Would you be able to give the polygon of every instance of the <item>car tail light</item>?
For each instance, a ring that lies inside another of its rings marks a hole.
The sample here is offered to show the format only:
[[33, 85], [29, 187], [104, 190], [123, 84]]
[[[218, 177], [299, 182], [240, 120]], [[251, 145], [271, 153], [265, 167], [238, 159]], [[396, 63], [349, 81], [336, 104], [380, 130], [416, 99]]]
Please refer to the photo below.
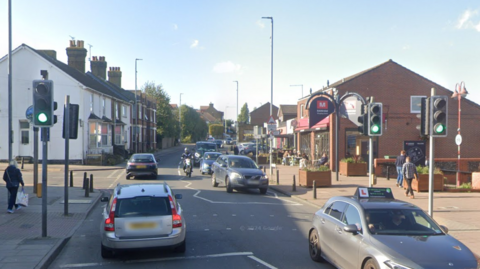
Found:
[[169, 195], [169, 199], [172, 211], [172, 226], [173, 228], [177, 228], [182, 227], [182, 219], [180, 215], [177, 212], [172, 196]]
[[115, 198], [112, 203], [110, 210], [109, 216], [105, 221], [105, 228], [104, 226], [105, 231], [115, 231], [114, 222], [115, 209], [116, 207], [117, 198]]

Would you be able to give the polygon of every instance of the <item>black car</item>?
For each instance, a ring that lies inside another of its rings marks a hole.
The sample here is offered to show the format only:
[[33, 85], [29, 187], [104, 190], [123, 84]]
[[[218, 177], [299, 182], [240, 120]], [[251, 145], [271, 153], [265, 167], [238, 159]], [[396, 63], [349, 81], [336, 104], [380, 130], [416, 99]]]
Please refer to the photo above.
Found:
[[149, 153], [140, 153], [136, 154], [133, 154], [127, 163], [126, 172], [126, 180], [130, 179], [131, 177], [144, 176], [151, 176], [157, 179], [158, 171], [157, 162], [154, 155]]
[[236, 155], [220, 155], [212, 165], [211, 169], [213, 170], [212, 179], [212, 186], [216, 187], [220, 184], [225, 184], [227, 193], [231, 193], [235, 189], [249, 189], [258, 188], [261, 194], [265, 194], [267, 192], [269, 184], [268, 178], [265, 173], [263, 173], [261, 165], [260, 167], [251, 159], [249, 157]]
[[215, 139], [217, 140], [213, 141], [217, 146], [217, 148], [222, 148], [223, 146], [223, 141], [219, 139]]
[[194, 158], [194, 164], [195, 166], [200, 165], [200, 160], [203, 156], [205, 152], [218, 152], [218, 148], [216, 143], [212, 142], [201, 141], [196, 143]]

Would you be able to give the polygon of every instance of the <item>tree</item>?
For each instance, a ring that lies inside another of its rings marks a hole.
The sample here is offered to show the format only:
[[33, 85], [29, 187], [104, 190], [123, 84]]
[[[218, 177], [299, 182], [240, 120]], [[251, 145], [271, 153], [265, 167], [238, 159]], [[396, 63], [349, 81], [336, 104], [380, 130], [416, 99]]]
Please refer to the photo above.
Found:
[[222, 138], [223, 136], [224, 130], [224, 126], [220, 124], [210, 124], [209, 129], [209, 134], [216, 138]]
[[248, 123], [249, 121], [249, 113], [248, 104], [246, 103], [242, 106], [239, 116], [238, 114], [237, 121], [239, 122], [243, 122]]
[[206, 123], [200, 116], [198, 112], [193, 108], [183, 104], [180, 108], [181, 117], [181, 121], [182, 135], [181, 140], [187, 142], [193, 142], [200, 141], [205, 139], [208, 132], [208, 127]]
[[160, 139], [164, 137], [178, 137], [178, 117], [174, 117], [174, 114], [170, 105], [170, 96], [166, 93], [161, 84], [156, 86], [154, 82], [146, 82], [142, 89], [148, 96], [153, 97], [156, 101], [156, 113], [157, 133], [160, 137]]

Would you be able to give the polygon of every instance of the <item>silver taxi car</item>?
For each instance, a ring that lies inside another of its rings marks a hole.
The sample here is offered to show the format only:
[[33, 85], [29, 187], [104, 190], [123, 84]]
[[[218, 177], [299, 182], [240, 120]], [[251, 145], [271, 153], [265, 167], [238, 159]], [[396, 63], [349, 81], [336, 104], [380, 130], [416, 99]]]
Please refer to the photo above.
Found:
[[181, 194], [174, 194], [168, 184], [165, 183], [161, 184], [139, 184], [117, 185], [110, 198], [106, 197], [102, 197], [101, 201], [108, 203], [103, 212], [103, 218], [100, 226], [101, 240], [101, 254], [103, 258], [112, 258], [117, 251], [132, 249], [158, 247], [168, 247], [173, 249], [178, 252], [185, 252], [186, 246], [186, 225], [182, 208], [176, 200], [182, 198]]
[[415, 205], [395, 199], [390, 188], [358, 188], [354, 196], [338, 196], [330, 198], [321, 209], [314, 214], [311, 228], [309, 232], [309, 252], [311, 259], [318, 262], [327, 261], [339, 268], [382, 269], [427, 269], [480, 268], [473, 253], [463, 244], [448, 234], [448, 228], [439, 225], [421, 209]]

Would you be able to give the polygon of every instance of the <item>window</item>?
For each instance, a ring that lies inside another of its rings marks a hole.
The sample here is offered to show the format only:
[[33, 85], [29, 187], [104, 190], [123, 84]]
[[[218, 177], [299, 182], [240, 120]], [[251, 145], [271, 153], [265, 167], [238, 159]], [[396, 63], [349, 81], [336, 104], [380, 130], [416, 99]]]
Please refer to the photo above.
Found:
[[90, 112], [93, 112], [94, 111], [93, 107], [94, 109], [94, 94], [92, 93], [90, 97]]
[[29, 131], [27, 130], [22, 130], [21, 133], [21, 143], [24, 144], [29, 144]]
[[103, 112], [102, 116], [106, 116], [106, 98], [103, 98], [102, 101], [102, 114]]
[[427, 97], [425, 96], [411, 96], [411, 105], [410, 112], [413, 113], [421, 113], [421, 99]]
[[124, 105], [122, 105], [122, 117], [126, 118], [127, 116], [127, 107]]
[[120, 106], [119, 108], [120, 104], [119, 103], [115, 103], [115, 118], [118, 119], [120, 118]]
[[336, 202], [334, 202], [329, 213], [329, 215], [336, 219], [341, 220], [342, 215], [345, 209], [346, 203], [338, 201]]
[[115, 126], [115, 144], [118, 145], [122, 144], [122, 143], [124, 140], [122, 136], [123, 132], [122, 133], [123, 126]]
[[112, 134], [111, 128], [108, 124], [104, 124], [95, 122], [91, 122], [89, 125], [89, 148], [96, 148], [105, 147], [111, 145], [111, 136], [112, 138], [111, 132]]
[[354, 206], [350, 205], [349, 204], [345, 212], [342, 222], [348, 225], [353, 224], [357, 226], [358, 231], [362, 232], [362, 228], [361, 219], [358, 211]]
[[300, 115], [302, 119], [304, 116], [304, 105], [303, 103], [300, 107]]

